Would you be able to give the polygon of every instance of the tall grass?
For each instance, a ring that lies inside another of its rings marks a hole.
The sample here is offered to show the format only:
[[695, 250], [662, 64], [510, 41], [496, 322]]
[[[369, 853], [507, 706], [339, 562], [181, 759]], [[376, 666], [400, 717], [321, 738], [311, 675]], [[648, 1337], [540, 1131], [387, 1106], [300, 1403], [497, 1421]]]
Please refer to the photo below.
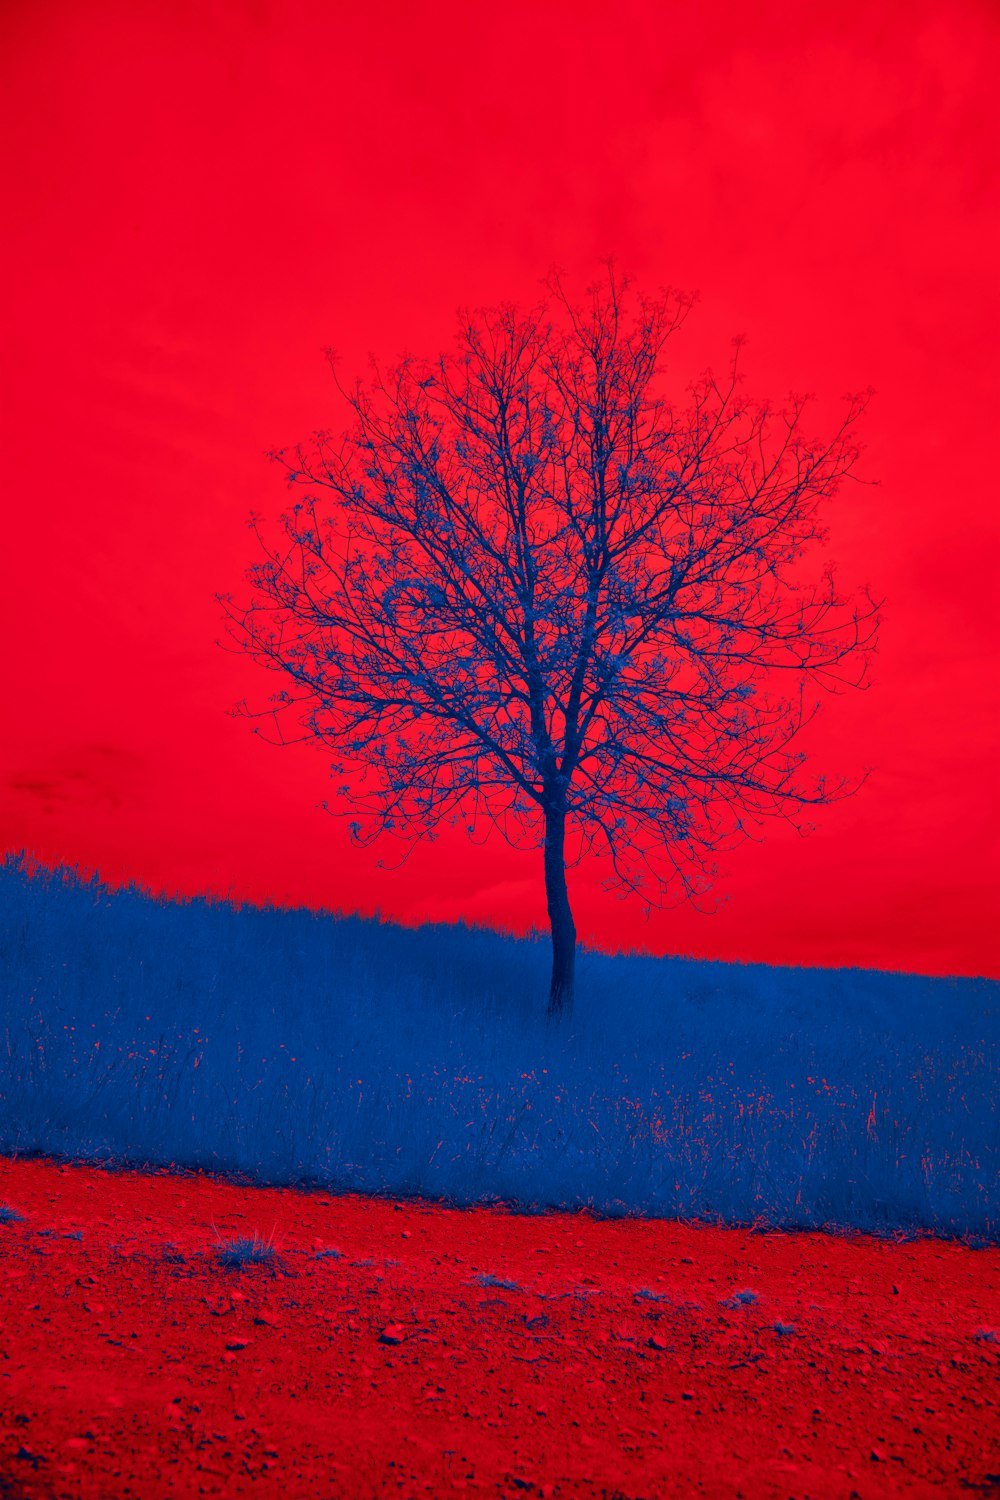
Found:
[[516, 940], [459, 925], [410, 929], [370, 920], [203, 901], [162, 901], [135, 890], [113, 891], [64, 870], [35, 872], [21, 855], [0, 865], [0, 1150], [44, 1152], [124, 1164], [174, 1164], [248, 1173], [260, 1182], [437, 1195], [462, 1203], [497, 1201], [790, 1226], [919, 1229], [1000, 1240], [997, 982], [581, 954], [575, 1016], [563, 1033], [547, 1030], [543, 1015], [549, 960], [547, 940]]

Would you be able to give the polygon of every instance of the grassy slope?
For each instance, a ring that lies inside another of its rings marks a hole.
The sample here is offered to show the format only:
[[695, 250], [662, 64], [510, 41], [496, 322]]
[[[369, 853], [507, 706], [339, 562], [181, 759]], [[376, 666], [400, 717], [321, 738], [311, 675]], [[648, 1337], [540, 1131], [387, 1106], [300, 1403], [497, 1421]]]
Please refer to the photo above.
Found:
[[115, 893], [62, 872], [28, 875], [24, 862], [9, 859], [0, 870], [0, 1151], [33, 1150], [137, 1164], [171, 1163], [247, 1172], [260, 1181], [442, 1195], [459, 1202], [491, 1200], [775, 1224], [897, 1230], [923, 1227], [1000, 1239], [997, 982], [942, 980], [851, 970], [806, 970], [583, 954], [575, 1019], [562, 1035], [548, 1034], [542, 1017], [549, 956], [545, 941], [518, 941], [463, 926], [409, 930], [380, 922], [204, 902], [163, 902], [133, 890]]

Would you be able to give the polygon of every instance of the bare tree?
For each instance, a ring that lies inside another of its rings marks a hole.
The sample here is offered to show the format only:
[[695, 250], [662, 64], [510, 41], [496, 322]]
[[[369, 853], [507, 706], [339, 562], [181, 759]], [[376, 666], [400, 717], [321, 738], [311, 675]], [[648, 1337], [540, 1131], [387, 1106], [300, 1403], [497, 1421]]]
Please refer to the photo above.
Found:
[[355, 810], [351, 836], [365, 844], [387, 829], [410, 840], [430, 836], [442, 818], [474, 828], [483, 817], [513, 844], [541, 842], [553, 954], [549, 1015], [567, 1013], [573, 999], [576, 934], [565, 868], [594, 848], [608, 859], [609, 885], [658, 906], [671, 889], [693, 898], [710, 886], [713, 854], [773, 814], [799, 822], [802, 809], [851, 790], [801, 778], [797, 735], [816, 709], [806, 687], [862, 686], [878, 619], [872, 598], [841, 599], [829, 569], [817, 580], [802, 563], [806, 547], [823, 539], [817, 511], [858, 460], [853, 432], [867, 397], [848, 398], [842, 421], [824, 441], [802, 435], [803, 398], [773, 410], [740, 394], [739, 339], [725, 380], [702, 376], [676, 406], [663, 389], [662, 354], [693, 300], [675, 292], [637, 300], [610, 264], [607, 276], [576, 305], [553, 276], [546, 303], [526, 314], [511, 306], [461, 316], [458, 352], [427, 363], [408, 357], [390, 373], [341, 391], [354, 413], [351, 431], [274, 455], [301, 494], [283, 519], [281, 545], [267, 545], [253, 522], [266, 558], [248, 574], [255, 593], [248, 607], [224, 601], [239, 646], [285, 679], [267, 708], [284, 743], [286, 716], [358, 780], [339, 789]]

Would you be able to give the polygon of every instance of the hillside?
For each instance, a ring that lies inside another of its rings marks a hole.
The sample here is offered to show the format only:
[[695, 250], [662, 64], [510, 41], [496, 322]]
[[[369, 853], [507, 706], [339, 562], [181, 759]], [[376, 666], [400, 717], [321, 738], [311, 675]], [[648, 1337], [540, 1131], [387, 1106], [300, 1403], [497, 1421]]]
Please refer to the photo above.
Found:
[[546, 1029], [543, 1014], [549, 957], [546, 940], [518, 940], [463, 926], [411, 929], [371, 920], [116, 892], [66, 871], [29, 873], [27, 860], [9, 858], [0, 869], [0, 1153], [34, 1152], [135, 1166], [172, 1164], [245, 1174], [258, 1183], [435, 1197], [459, 1204], [496, 1202], [769, 1226], [936, 1232], [994, 1241], [1000, 1236], [997, 982], [582, 954], [576, 1014], [562, 1033]]

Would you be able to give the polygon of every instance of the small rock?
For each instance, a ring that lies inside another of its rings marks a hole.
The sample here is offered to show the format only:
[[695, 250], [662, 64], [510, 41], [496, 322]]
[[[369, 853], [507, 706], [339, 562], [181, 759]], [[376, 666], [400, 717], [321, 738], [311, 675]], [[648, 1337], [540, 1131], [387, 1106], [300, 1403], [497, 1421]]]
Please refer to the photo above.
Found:
[[654, 1334], [648, 1340], [648, 1347], [657, 1350], [663, 1351], [667, 1349], [667, 1341], [662, 1335]]
[[884, 1461], [885, 1455], [883, 1451], [877, 1448], [873, 1448], [870, 1453], [870, 1461], [877, 1462]]
[[685, 1401], [693, 1401], [695, 1398], [695, 1393], [689, 1389], [681, 1393], [681, 1399]]
[[391, 1345], [398, 1345], [405, 1341], [406, 1334], [403, 1325], [399, 1323], [389, 1323], [382, 1331], [380, 1335], [380, 1342]]

